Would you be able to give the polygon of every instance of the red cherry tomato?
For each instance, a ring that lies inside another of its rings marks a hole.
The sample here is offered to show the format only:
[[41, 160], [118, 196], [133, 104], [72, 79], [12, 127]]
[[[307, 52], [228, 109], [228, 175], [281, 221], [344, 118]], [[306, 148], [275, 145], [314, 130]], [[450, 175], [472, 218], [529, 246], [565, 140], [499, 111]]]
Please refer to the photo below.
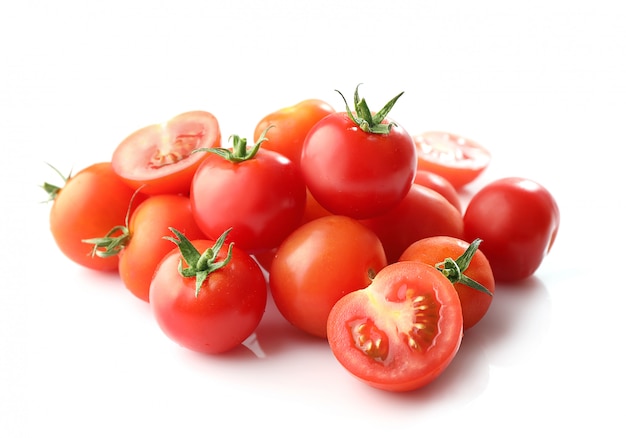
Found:
[[262, 139], [252, 148], [247, 148], [245, 139], [234, 136], [234, 146], [232, 150], [220, 149], [222, 155], [211, 153], [199, 167], [192, 182], [190, 195], [193, 214], [200, 228], [209, 238], [216, 239], [224, 229], [233, 228], [228, 237], [229, 241], [236, 242], [239, 248], [252, 253], [268, 251], [279, 246], [283, 239], [301, 223], [306, 201], [306, 188], [299, 172], [294, 164], [284, 156], [276, 152], [259, 148]]
[[376, 233], [384, 246], [387, 259], [389, 263], [395, 262], [406, 248], [416, 241], [430, 236], [443, 235], [458, 237], [463, 237], [463, 217], [460, 211], [451, 204], [439, 193], [429, 188], [414, 183], [409, 192], [401, 202], [385, 214], [360, 221], [367, 227]]
[[112, 161], [115, 172], [131, 187], [135, 189], [141, 188], [142, 192], [150, 195], [166, 193], [173, 194], [188, 194], [193, 176], [199, 165], [206, 156], [206, 152], [191, 153], [195, 149], [218, 147], [221, 141], [221, 135], [217, 119], [211, 113], [204, 111], [192, 111], [177, 115], [165, 123], [147, 126], [131, 134], [120, 143], [113, 152]]
[[146, 197], [142, 194], [136, 195], [135, 202], [131, 205], [134, 191], [123, 182], [113, 170], [110, 162], [103, 162], [88, 166], [66, 180], [65, 184], [61, 189], [48, 185], [54, 201], [50, 211], [50, 230], [57, 245], [64, 255], [80, 265], [94, 270], [113, 271], [118, 269], [118, 259], [94, 257], [92, 253], [93, 245], [83, 240], [105, 235], [115, 226], [123, 223], [130, 208], [131, 212]]
[[437, 174], [430, 171], [422, 170], [418, 169], [414, 179], [414, 183], [427, 187], [436, 191], [446, 198], [450, 203], [460, 211], [462, 211], [462, 205], [459, 193], [447, 179]]
[[[495, 288], [495, 280], [489, 262], [483, 252], [472, 247], [472, 251], [469, 255], [467, 252], [471, 244], [461, 239], [448, 236], [434, 236], [417, 241], [408, 247], [399, 258], [400, 262], [410, 260], [422, 262], [446, 271], [448, 279], [453, 283], [461, 302], [463, 317], [463, 327], [465, 331], [474, 326], [484, 317], [491, 305]], [[476, 287], [474, 281], [487, 290], [482, 290]]]
[[357, 103], [356, 111], [337, 112], [327, 116], [318, 122], [309, 132], [304, 142], [300, 164], [303, 177], [311, 193], [321, 206], [334, 214], [344, 215], [361, 219], [383, 214], [401, 201], [409, 190], [415, 175], [417, 155], [411, 136], [399, 125], [391, 120], [385, 118], [398, 96], [386, 105], [384, 109], [374, 115], [359, 97], [358, 88], [354, 98]]
[[287, 237], [278, 249], [271, 263], [269, 275], [270, 289], [278, 310], [294, 326], [315, 336], [326, 338], [326, 321], [331, 308], [339, 298], [350, 292], [364, 287], [371, 282], [371, 277], [386, 265], [383, 247], [374, 233], [354, 219], [344, 216], [332, 215], [313, 220], [304, 224]]
[[555, 199], [547, 189], [534, 181], [517, 177], [510, 177], [493, 181], [482, 188], [470, 199], [464, 215], [464, 230], [465, 240], [482, 239], [481, 249], [490, 262], [496, 281], [515, 282], [531, 276], [538, 268], [554, 243], [560, 223], [560, 213]]
[[255, 128], [254, 135], [255, 140], [260, 139], [263, 133], [271, 126], [273, 127], [265, 135], [267, 141], [263, 143], [263, 147], [268, 150], [272, 150], [281, 154], [288, 158], [299, 167], [302, 146], [305, 138], [312, 127], [320, 120], [326, 116], [335, 112], [329, 104], [319, 99], [306, 99], [292, 106], [282, 108], [265, 116], [260, 120]]
[[[149, 301], [158, 325], [169, 338], [186, 348], [202, 353], [215, 354], [228, 351], [239, 345], [255, 331], [264, 313], [267, 299], [267, 284], [261, 269], [249, 255], [231, 244], [228, 248], [224, 247], [222, 235], [218, 241], [208, 240], [187, 241], [183, 234], [175, 232], [179, 249], [175, 249], [165, 256], [157, 268], [150, 287]], [[182, 273], [178, 269], [183, 260]]]
[[343, 367], [363, 382], [376, 388], [391, 391], [409, 391], [422, 387], [437, 378], [453, 360], [461, 344], [463, 320], [460, 300], [452, 284], [435, 268], [424, 263], [413, 261], [405, 261], [391, 264], [379, 272], [368, 287], [346, 295], [335, 304], [328, 317], [328, 341], [333, 353]]
[[485, 169], [491, 161], [491, 154], [486, 148], [472, 140], [452, 133], [436, 131], [430, 131], [413, 137], [418, 155], [418, 169], [431, 171], [447, 179], [457, 190], [475, 180]]

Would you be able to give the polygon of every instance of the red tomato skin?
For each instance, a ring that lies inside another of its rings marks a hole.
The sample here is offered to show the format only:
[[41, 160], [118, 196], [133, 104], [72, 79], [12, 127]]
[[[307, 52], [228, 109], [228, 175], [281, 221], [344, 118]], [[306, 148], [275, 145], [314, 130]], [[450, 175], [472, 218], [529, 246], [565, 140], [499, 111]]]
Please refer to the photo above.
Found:
[[463, 215], [439, 193], [427, 187], [417, 184], [413, 184], [408, 193], [402, 201], [388, 212], [382, 215], [372, 218], [363, 220], [360, 222], [376, 233], [384, 246], [387, 259], [389, 263], [396, 262], [404, 250], [413, 243], [424, 238], [439, 235], [446, 235], [456, 237], [463, 237]]
[[[434, 236], [417, 241], [408, 247], [400, 257], [398, 261], [419, 261], [434, 266], [449, 257], [456, 260], [466, 251], [470, 244], [462, 239], [446, 236]], [[477, 324], [486, 314], [491, 305], [493, 297], [487, 294], [457, 282], [454, 287], [458, 293], [462, 308], [463, 318], [463, 329], [466, 331]], [[493, 294], [495, 293], [495, 280], [488, 260], [482, 251], [478, 248], [464, 274], [468, 277], [484, 286]]]
[[519, 177], [508, 177], [493, 181], [482, 188], [470, 199], [464, 215], [464, 230], [465, 240], [470, 241], [478, 237], [482, 239], [481, 249], [490, 262], [496, 282], [517, 282], [533, 275], [549, 252], [556, 238], [560, 222], [560, 212], [555, 199], [547, 189], [534, 181]]
[[[375, 388], [393, 392], [413, 391], [428, 384], [440, 376], [456, 356], [463, 334], [462, 310], [458, 295], [450, 282], [432, 266], [416, 261], [404, 261], [390, 264], [378, 273], [371, 284], [364, 289], [346, 295], [335, 304], [328, 317], [328, 341], [333, 353], [341, 365], [359, 380]], [[357, 344], [360, 340], [354, 335], [359, 323], [373, 329], [365, 333], [364, 346], [368, 339], [381, 339], [380, 354], [366, 354]], [[416, 340], [417, 349], [408, 343], [411, 338]], [[418, 323], [424, 323], [425, 327], [419, 328]]]
[[123, 224], [130, 207], [131, 211], [146, 198], [142, 193], [138, 194], [131, 205], [134, 192], [114, 172], [110, 162], [99, 162], [86, 167], [70, 178], [57, 194], [50, 211], [50, 230], [57, 245], [63, 254], [75, 263], [90, 269], [102, 271], [116, 271], [118, 267], [118, 257], [102, 258], [90, 255], [94, 246], [81, 240], [105, 236], [113, 227]]
[[[226, 352], [238, 346], [257, 329], [264, 313], [267, 299], [267, 284], [262, 272], [256, 262], [246, 253], [234, 246], [231, 260], [226, 266], [211, 273], [196, 298], [195, 277], [183, 278], [178, 271], [178, 265], [181, 258], [177, 248], [166, 255], [156, 269], [150, 288], [149, 303], [159, 326], [168, 337], [183, 347], [198, 352], [208, 354], [217, 354]], [[201, 253], [215, 243], [211, 240], [195, 240], [191, 242]], [[227, 249], [225, 245], [219, 253], [222, 260], [226, 256]]]
[[266, 115], [257, 124], [254, 131], [255, 142], [267, 128], [271, 126], [264, 136], [268, 139], [263, 144], [263, 148], [280, 153], [289, 159], [299, 168], [302, 148], [305, 137], [313, 126], [324, 117], [335, 112], [332, 106], [323, 100], [315, 99], [306, 99], [294, 105], [283, 108]]
[[189, 194], [191, 181], [197, 169], [208, 153], [204, 152], [191, 153], [194, 149], [219, 147], [221, 142], [221, 134], [218, 122], [214, 115], [205, 111], [189, 111], [175, 116], [163, 124], [154, 124], [137, 130], [124, 139], [115, 149], [112, 156], [113, 168], [123, 181], [133, 189], [141, 188], [142, 192], [149, 195], [160, 194]]
[[277, 251], [270, 265], [269, 278], [270, 290], [279, 311], [292, 325], [316, 337], [326, 338], [326, 321], [331, 308], [339, 298], [348, 293], [366, 286], [371, 282], [371, 275], [382, 269], [386, 264], [383, 247], [376, 235], [354, 219], [344, 216], [332, 215], [319, 218], [302, 225], [286, 238]]
[[429, 171], [418, 169], [414, 179], [414, 183], [424, 186], [436, 191], [446, 198], [455, 208], [462, 212], [463, 210], [460, 195], [454, 186], [445, 178], [440, 175]]
[[429, 131], [413, 137], [418, 155], [418, 169], [433, 172], [445, 178], [458, 190], [478, 178], [488, 166], [491, 160], [491, 152], [475, 141], [459, 135], [442, 131]]
[[189, 240], [205, 239], [206, 237], [196, 223], [192, 213], [189, 197], [182, 195], [163, 194], [150, 196], [136, 208], [129, 221], [130, 241], [119, 254], [119, 273], [126, 288], [137, 297], [144, 301], [148, 302], [150, 285], [155, 269], [164, 256], [172, 250], [174, 244], [162, 237], [172, 235], [168, 227], [173, 227], [184, 234]]
[[216, 239], [227, 229], [233, 227], [226, 240], [236, 242], [238, 247], [252, 253], [268, 251], [279, 246], [283, 239], [301, 223], [306, 203], [306, 188], [302, 179], [294, 164], [284, 156], [273, 151], [260, 149], [253, 159], [237, 163], [233, 163], [219, 156], [211, 154], [200, 166], [192, 182], [190, 198], [195, 219], [202, 231], [211, 239]]
[[320, 205], [332, 213], [362, 219], [382, 214], [398, 204], [408, 192], [414, 179], [417, 162], [417, 153], [411, 136], [399, 125], [394, 125], [389, 134], [377, 134], [367, 133], [358, 128], [345, 112], [337, 112], [324, 118], [311, 129], [304, 142], [301, 159], [301, 169], [306, 185]]

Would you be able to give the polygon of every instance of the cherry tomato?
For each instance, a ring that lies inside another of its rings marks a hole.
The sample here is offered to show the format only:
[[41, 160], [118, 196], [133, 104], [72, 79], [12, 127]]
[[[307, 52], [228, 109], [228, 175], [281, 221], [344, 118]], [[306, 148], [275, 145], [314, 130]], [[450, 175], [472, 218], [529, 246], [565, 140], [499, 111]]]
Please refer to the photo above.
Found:
[[319, 204], [332, 213], [361, 219], [383, 214], [401, 201], [410, 189], [416, 171], [417, 153], [411, 137], [400, 125], [386, 117], [391, 108], [400, 95], [396, 96], [382, 110], [375, 114], [370, 111], [364, 100], [359, 98], [358, 87], [355, 93], [356, 112], [350, 111], [346, 103], [346, 111], [333, 113], [320, 120], [309, 132], [303, 144], [300, 166], [306, 185]]
[[464, 230], [465, 240], [482, 239], [481, 249], [490, 262], [496, 281], [515, 282], [531, 276], [538, 268], [554, 243], [560, 223], [560, 213], [555, 199], [547, 189], [535, 181], [519, 177], [508, 177], [491, 182], [478, 191], [469, 201], [464, 217]]
[[316, 219], [304, 224], [288, 236], [278, 249], [271, 264], [269, 275], [270, 289], [278, 310], [294, 326], [308, 333], [322, 338], [326, 338], [326, 321], [331, 308], [339, 298], [350, 292], [364, 287], [370, 283], [373, 276], [386, 265], [383, 247], [376, 235], [356, 220], [345, 216], [330, 215]]
[[80, 265], [94, 270], [113, 271], [118, 269], [118, 258], [108, 259], [92, 256], [93, 245], [83, 242], [87, 239], [104, 235], [115, 226], [124, 223], [125, 217], [146, 197], [141, 194], [135, 197], [136, 202], [131, 206], [134, 191], [123, 182], [113, 170], [110, 162], [101, 162], [88, 166], [66, 180], [62, 188], [46, 185], [54, 201], [50, 211], [50, 230], [57, 245], [64, 255]]
[[126, 288], [136, 296], [145, 301], [149, 301], [149, 293], [150, 283], [157, 265], [165, 255], [172, 250], [172, 243], [162, 238], [169, 233], [169, 227], [173, 227], [185, 234], [188, 239], [202, 239], [206, 237], [199, 228], [192, 214], [190, 201], [188, 197], [183, 195], [164, 194], [153, 195], [138, 205], [127, 224], [117, 226], [106, 236], [89, 240], [95, 247], [95, 254], [101, 257], [119, 257], [119, 273]]
[[389, 265], [379, 272], [369, 286], [344, 296], [333, 307], [328, 318], [328, 341], [333, 353], [343, 367], [363, 382], [376, 388], [391, 391], [410, 391], [424, 386], [440, 376], [454, 358], [460, 346], [463, 330], [462, 310], [459, 298], [452, 284], [434, 267], [418, 261], [404, 261]]
[[302, 146], [305, 138], [311, 128], [320, 120], [326, 116], [335, 112], [331, 105], [319, 99], [307, 99], [288, 107], [282, 108], [263, 117], [255, 128], [254, 137], [257, 141], [267, 129], [272, 126], [266, 135], [267, 141], [262, 145], [266, 149], [281, 153], [299, 167]]
[[223, 246], [225, 234], [216, 240], [187, 240], [181, 232], [171, 229], [176, 236], [172, 241], [179, 247], [166, 255], [158, 266], [151, 284], [149, 298], [151, 308], [159, 326], [167, 336], [185, 348], [202, 353], [215, 354], [228, 351], [239, 345], [255, 331], [264, 313], [267, 299], [267, 284], [261, 269], [247, 253], [231, 245], [227, 248]]
[[418, 169], [414, 179], [414, 183], [427, 187], [436, 191], [446, 198], [450, 203], [460, 211], [462, 211], [462, 205], [460, 196], [458, 192], [450, 182], [445, 178], [437, 174], [430, 171], [422, 170]]
[[489, 151], [478, 143], [470, 139], [452, 133], [437, 131], [430, 131], [414, 137], [418, 155], [418, 169], [427, 170], [440, 175], [447, 179], [457, 190], [475, 180], [485, 169], [491, 161], [491, 155]]
[[233, 135], [234, 143], [232, 150], [217, 148], [212, 150], [220, 152], [210, 154], [198, 169], [192, 182], [190, 199], [194, 216], [200, 228], [209, 238], [216, 239], [224, 229], [233, 228], [228, 238], [237, 243], [238, 247], [251, 253], [267, 251], [277, 247], [287, 235], [293, 231], [301, 222], [306, 202], [306, 188], [299, 172], [293, 162], [278, 153], [260, 148], [261, 138], [252, 149], [247, 147], [245, 139]]
[[395, 262], [406, 248], [416, 241], [430, 236], [443, 235], [458, 237], [463, 237], [463, 217], [460, 211], [451, 204], [439, 193], [427, 187], [417, 184], [413, 184], [408, 193], [400, 203], [385, 214], [360, 221], [367, 227], [376, 233], [384, 246], [387, 259], [389, 263]]
[[211, 113], [204, 111], [192, 111], [177, 115], [165, 123], [147, 126], [131, 134], [120, 143], [113, 152], [112, 162], [115, 172], [131, 187], [135, 189], [141, 188], [142, 192], [150, 195], [163, 193], [188, 195], [192, 178], [199, 165], [206, 156], [206, 152], [191, 153], [197, 149], [218, 147], [222, 139], [217, 119]]
[[[483, 252], [478, 247], [481, 241], [476, 241], [471, 244], [461, 239], [448, 236], [433, 236], [415, 242], [406, 249], [400, 257], [399, 261], [419, 261], [433, 266], [446, 273], [446, 277], [453, 283], [461, 302], [463, 317], [463, 327], [465, 331], [474, 326], [484, 317], [490, 307], [495, 289], [495, 281], [489, 262]], [[471, 248], [471, 252], [467, 252]]]

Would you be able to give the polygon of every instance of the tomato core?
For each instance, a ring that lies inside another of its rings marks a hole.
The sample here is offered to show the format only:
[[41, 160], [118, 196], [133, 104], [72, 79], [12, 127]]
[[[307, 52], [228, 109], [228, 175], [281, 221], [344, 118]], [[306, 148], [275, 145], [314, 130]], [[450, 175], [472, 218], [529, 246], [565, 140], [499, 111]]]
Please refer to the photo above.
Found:
[[200, 143], [205, 134], [204, 129], [197, 133], [183, 134], [176, 136], [174, 140], [170, 142], [167, 136], [167, 130], [163, 129], [164, 136], [163, 140], [159, 146], [155, 146], [155, 153], [149, 162], [148, 166], [152, 168], [159, 168], [176, 163], [187, 157], [196, 149], [200, 147]]

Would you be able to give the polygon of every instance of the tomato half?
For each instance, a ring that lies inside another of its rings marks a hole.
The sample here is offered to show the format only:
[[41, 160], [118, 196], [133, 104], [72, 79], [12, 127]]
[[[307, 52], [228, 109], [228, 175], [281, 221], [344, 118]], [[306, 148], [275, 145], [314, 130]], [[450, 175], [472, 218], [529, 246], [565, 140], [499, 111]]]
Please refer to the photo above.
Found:
[[391, 391], [410, 391], [424, 386], [440, 376], [454, 358], [460, 346], [463, 330], [462, 310], [458, 295], [451, 283], [435, 267], [416, 261], [404, 261], [389, 265], [379, 272], [368, 287], [346, 295], [335, 304], [328, 317], [328, 341], [333, 353], [343, 367], [363, 382], [376, 388]]
[[465, 240], [471, 241], [476, 238], [482, 238], [481, 250], [489, 259], [496, 281], [515, 282], [531, 276], [540, 266], [544, 258], [550, 251], [558, 233], [560, 221], [560, 212], [555, 199], [547, 189], [535, 181], [519, 177], [509, 177], [493, 181], [482, 188], [469, 200], [464, 216], [464, 230]]
[[118, 269], [118, 257], [102, 258], [92, 255], [93, 246], [83, 240], [105, 235], [114, 227], [124, 223], [127, 213], [134, 210], [146, 197], [139, 193], [131, 206], [134, 191], [121, 180], [113, 170], [110, 162], [101, 162], [88, 166], [69, 178], [56, 194], [50, 212], [50, 230], [57, 245], [65, 256], [82, 266], [96, 270], [113, 271]]
[[330, 215], [322, 217], [303, 224], [286, 238], [280, 246], [270, 264], [269, 279], [271, 292], [277, 307], [281, 314], [294, 326], [315, 336], [326, 338], [326, 321], [331, 308], [340, 297], [350, 292], [364, 287], [371, 282], [371, 277], [386, 265], [386, 261], [383, 247], [376, 235], [356, 220], [345, 216]]
[[[456, 272], [456, 278], [451, 279], [459, 296], [462, 308], [464, 332], [474, 326], [484, 317], [491, 305], [495, 288], [495, 281], [489, 262], [483, 252], [478, 248], [473, 254], [468, 265], [461, 268], [463, 272]], [[435, 267], [449, 259], [454, 261], [453, 266], [458, 270], [460, 265], [459, 258], [464, 255], [470, 246], [468, 242], [461, 239], [449, 236], [433, 236], [418, 241], [409, 246], [400, 257], [399, 261], [406, 261], [410, 260], [423, 262]], [[459, 274], [476, 282], [488, 290], [491, 294], [486, 293], [461, 281], [457, 281]], [[449, 269], [443, 265], [441, 269]]]
[[429, 131], [413, 137], [418, 155], [418, 169], [430, 171], [447, 179], [457, 190], [475, 180], [486, 168], [491, 160], [491, 153], [484, 147], [471, 139], [447, 132], [437, 131]]
[[151, 125], [138, 130], [124, 139], [114, 150], [112, 158], [113, 169], [129, 186], [135, 189], [141, 188], [142, 192], [150, 195], [163, 193], [188, 195], [192, 178], [199, 165], [207, 155], [203, 152], [192, 153], [195, 149], [218, 147], [221, 141], [221, 135], [218, 122], [214, 115], [205, 111], [190, 111], [178, 115], [164, 123]]

